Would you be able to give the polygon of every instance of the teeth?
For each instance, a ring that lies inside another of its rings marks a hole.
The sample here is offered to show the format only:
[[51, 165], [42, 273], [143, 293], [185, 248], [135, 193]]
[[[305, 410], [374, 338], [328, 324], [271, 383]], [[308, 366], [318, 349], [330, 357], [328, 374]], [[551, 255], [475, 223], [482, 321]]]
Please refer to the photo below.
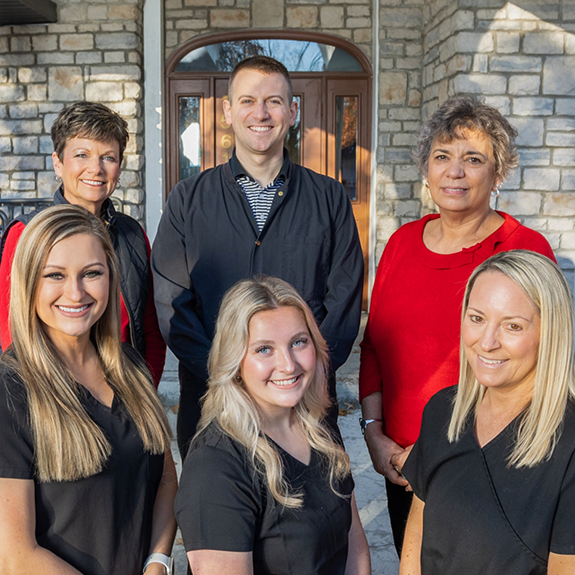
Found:
[[504, 363], [507, 360], [494, 360], [485, 358], [481, 356], [479, 356], [481, 360], [485, 363], [489, 365], [496, 365]]
[[288, 380], [270, 380], [274, 385], [283, 386], [291, 385], [292, 384], [296, 382], [298, 378], [298, 376]]
[[90, 185], [102, 185], [105, 183], [101, 181], [89, 180], [85, 180], [87, 179], [81, 181]]
[[271, 128], [271, 126], [251, 126], [250, 129], [254, 131], [262, 132], [269, 131]]
[[79, 313], [83, 311], [89, 307], [88, 305], [85, 305], [79, 308], [71, 308], [63, 306], [56, 306], [61, 310], [66, 312], [75, 313]]

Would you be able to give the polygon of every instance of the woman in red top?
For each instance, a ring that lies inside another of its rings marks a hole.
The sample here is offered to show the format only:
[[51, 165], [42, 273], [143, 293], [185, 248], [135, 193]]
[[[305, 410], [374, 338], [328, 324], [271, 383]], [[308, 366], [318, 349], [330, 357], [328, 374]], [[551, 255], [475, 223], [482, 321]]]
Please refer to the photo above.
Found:
[[498, 195], [501, 182], [518, 163], [515, 139], [517, 132], [497, 110], [472, 98], [452, 98], [441, 106], [422, 129], [414, 156], [426, 187], [440, 212], [403, 226], [390, 238], [379, 264], [372, 296], [369, 320], [361, 346], [360, 393], [366, 442], [376, 471], [385, 476], [389, 511], [396, 548], [400, 554], [412, 495], [405, 490], [408, 483], [401, 474], [402, 467], [419, 434], [423, 409], [428, 400], [439, 390], [457, 383], [459, 368], [459, 328], [462, 299], [467, 280], [477, 266], [495, 253], [517, 249], [537, 251], [555, 261], [551, 247], [542, 235], [526, 227], [507, 214], [493, 210], [490, 206], [491, 195]]
[[[53, 205], [73, 204], [82, 206], [102, 220], [111, 236], [121, 269], [121, 314], [122, 340], [132, 345], [145, 358], [157, 388], [161, 378], [165, 361], [166, 347], [160, 332], [154, 303], [150, 265], [150, 245], [145, 232], [136, 220], [116, 210], [109, 199], [119, 183], [123, 156], [129, 136], [127, 122], [119, 115], [102, 104], [89, 102], [76, 102], [61, 111], [52, 125], [51, 133], [54, 149], [52, 156], [56, 178], [61, 184], [54, 196]], [[16, 247], [27, 223], [35, 213], [22, 215], [11, 223], [3, 233], [0, 254], [0, 338], [2, 349], [6, 351], [12, 340], [9, 317], [10, 293], [10, 273]]]

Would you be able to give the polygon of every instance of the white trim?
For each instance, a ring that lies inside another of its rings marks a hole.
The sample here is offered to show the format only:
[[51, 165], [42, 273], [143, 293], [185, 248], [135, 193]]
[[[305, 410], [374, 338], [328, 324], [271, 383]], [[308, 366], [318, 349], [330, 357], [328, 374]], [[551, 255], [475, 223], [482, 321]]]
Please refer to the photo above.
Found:
[[145, 100], [144, 107], [145, 131], [145, 188], [146, 228], [150, 241], [154, 239], [163, 208], [163, 177], [162, 164], [163, 160], [162, 139], [162, 111], [163, 33], [163, 0], [145, 0], [143, 9], [144, 79]]
[[379, 76], [380, 72], [379, 65], [380, 61], [379, 44], [379, 0], [373, 0], [372, 7], [373, 12], [372, 17], [373, 24], [372, 31], [372, 68], [373, 72], [372, 83], [372, 117], [371, 170], [370, 186], [369, 227], [368, 270], [368, 302], [370, 302], [372, 289], [375, 279], [376, 268], [377, 222], [377, 148], [378, 142], [379, 120], [378, 110], [379, 108]]

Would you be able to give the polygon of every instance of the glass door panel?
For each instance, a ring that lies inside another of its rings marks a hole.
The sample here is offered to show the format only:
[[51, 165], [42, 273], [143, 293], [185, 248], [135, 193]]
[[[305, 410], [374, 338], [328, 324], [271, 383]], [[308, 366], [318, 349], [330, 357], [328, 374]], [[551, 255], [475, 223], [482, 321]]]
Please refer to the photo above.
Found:
[[344, 186], [351, 201], [357, 201], [357, 121], [358, 101], [357, 97], [352, 97], [336, 96], [336, 131], [335, 138], [336, 150], [335, 154], [336, 168], [336, 177]]
[[179, 97], [179, 104], [180, 155], [179, 153], [180, 163], [179, 178], [184, 179], [200, 172], [201, 168], [201, 137], [200, 114], [200, 96], [191, 96], [189, 97]]

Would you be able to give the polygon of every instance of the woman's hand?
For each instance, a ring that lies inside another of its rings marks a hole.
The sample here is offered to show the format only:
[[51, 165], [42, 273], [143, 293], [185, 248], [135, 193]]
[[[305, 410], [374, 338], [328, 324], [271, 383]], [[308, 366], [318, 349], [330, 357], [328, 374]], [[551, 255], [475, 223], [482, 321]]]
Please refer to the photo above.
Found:
[[[409, 486], [408, 482], [401, 476], [401, 470], [409, 452], [394, 441], [383, 433], [381, 422], [383, 418], [382, 399], [382, 392], [374, 392], [361, 401], [362, 412], [364, 419], [375, 419], [376, 421], [366, 426], [364, 435], [372, 462], [375, 470], [395, 484], [407, 487]], [[407, 449], [411, 450], [412, 445]], [[397, 464], [397, 469], [393, 466]]]
[[408, 481], [401, 475], [401, 470], [406, 459], [412, 447], [405, 449], [383, 433], [381, 426], [374, 423], [368, 426], [365, 431], [365, 438], [370, 456], [375, 470], [393, 483], [410, 489]]

